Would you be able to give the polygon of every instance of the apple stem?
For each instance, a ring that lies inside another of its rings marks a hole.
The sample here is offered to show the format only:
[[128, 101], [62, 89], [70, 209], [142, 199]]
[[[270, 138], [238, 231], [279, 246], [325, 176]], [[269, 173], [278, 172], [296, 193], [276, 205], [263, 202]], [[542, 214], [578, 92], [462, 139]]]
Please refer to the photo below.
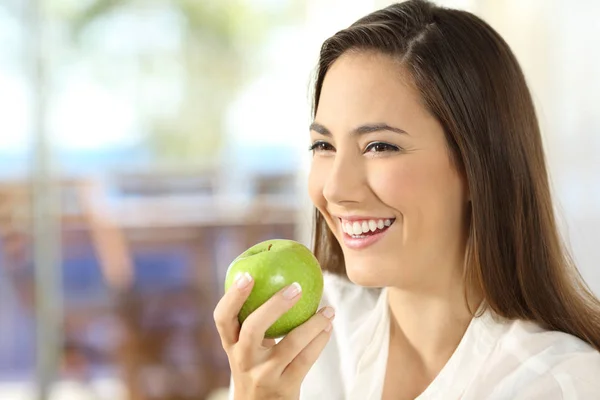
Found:
[[268, 247], [267, 251], [271, 251], [270, 250], [272, 246], [272, 245], [271, 243]]

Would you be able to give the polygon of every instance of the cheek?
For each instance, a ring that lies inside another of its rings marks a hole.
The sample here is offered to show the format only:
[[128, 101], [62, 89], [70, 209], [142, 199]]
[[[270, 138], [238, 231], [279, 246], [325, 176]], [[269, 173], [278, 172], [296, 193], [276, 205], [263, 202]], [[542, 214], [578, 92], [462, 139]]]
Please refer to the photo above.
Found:
[[370, 173], [370, 184], [373, 191], [380, 201], [401, 213], [414, 230], [417, 225], [427, 230], [436, 226], [442, 219], [447, 218], [447, 214], [454, 211], [461, 203], [462, 182], [449, 164], [437, 159], [406, 156], [408, 157], [374, 166]]
[[421, 175], [422, 173], [416, 165], [406, 160], [395, 160], [392, 162], [381, 163], [372, 167], [369, 173], [370, 178], [369, 180], [371, 188], [380, 201], [384, 203], [388, 206], [402, 212], [419, 198], [419, 192], [423, 191], [420, 187], [423, 183]]

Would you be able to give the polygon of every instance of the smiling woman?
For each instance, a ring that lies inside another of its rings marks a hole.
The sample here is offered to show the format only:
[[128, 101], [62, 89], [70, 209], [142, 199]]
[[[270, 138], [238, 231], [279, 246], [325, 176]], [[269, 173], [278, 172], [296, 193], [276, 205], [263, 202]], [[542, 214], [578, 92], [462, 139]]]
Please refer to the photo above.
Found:
[[[518, 63], [506, 43], [484, 22], [469, 13], [439, 8], [423, 1], [410, 1], [373, 13], [327, 40], [322, 48], [314, 96], [314, 123], [310, 126], [313, 156], [308, 188], [316, 210], [315, 253], [324, 269], [338, 275], [325, 290], [338, 310], [336, 342], [343, 343], [350, 336], [358, 366], [342, 384], [350, 393], [360, 393], [367, 398], [439, 398], [517, 398], [551, 398], [600, 396], [600, 387], [592, 381], [591, 370], [600, 373], [600, 304], [583, 283], [559, 239], [552, 206], [540, 133], [531, 97]], [[365, 337], [345, 331], [367, 315], [379, 322], [377, 328], [361, 326]], [[360, 299], [369, 297], [361, 287], [377, 288], [378, 306], [363, 307]], [[370, 230], [375, 221], [389, 221], [389, 227], [382, 231]], [[369, 336], [381, 336], [383, 342], [372, 346]], [[535, 372], [526, 366], [534, 363], [544, 367]], [[351, 305], [346, 293], [353, 293], [356, 303]], [[324, 356], [316, 364], [327, 364]]]
[[[231, 365], [236, 398], [333, 399], [583, 399], [600, 398], [600, 302], [589, 292], [561, 243], [553, 211], [539, 126], [530, 94], [522, 72], [508, 45], [488, 24], [470, 13], [438, 7], [426, 1], [412, 0], [374, 12], [326, 40], [321, 49], [314, 94], [314, 121], [310, 128], [312, 158], [308, 191], [316, 209], [314, 252], [326, 274], [323, 302], [337, 310], [332, 331], [324, 331], [327, 315], [321, 311], [271, 348], [249, 338], [269, 327], [267, 320], [240, 327], [230, 322], [248, 294], [248, 289], [227, 292], [214, 314], [223, 337], [228, 332], [237, 339], [224, 341]], [[269, 306], [275, 316], [292, 306], [277, 294]]]

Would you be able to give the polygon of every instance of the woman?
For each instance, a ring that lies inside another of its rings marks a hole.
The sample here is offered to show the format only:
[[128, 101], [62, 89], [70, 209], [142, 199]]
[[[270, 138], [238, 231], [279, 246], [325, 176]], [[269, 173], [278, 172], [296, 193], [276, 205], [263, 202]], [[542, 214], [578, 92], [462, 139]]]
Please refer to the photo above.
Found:
[[315, 253], [326, 273], [325, 308], [277, 343], [262, 340], [265, 330], [302, 295], [296, 284], [281, 291], [239, 326], [235, 317], [252, 287], [251, 276], [240, 276], [237, 289], [228, 291], [215, 309], [215, 318], [231, 367], [236, 399], [594, 399], [600, 397], [600, 304], [583, 283], [560, 240], [553, 212], [541, 138], [532, 100], [520, 67], [508, 46], [492, 28], [471, 13], [441, 8], [425, 1], [416, 0], [394, 5], [368, 15], [326, 41], [322, 47], [314, 96], [314, 121], [310, 129], [313, 157], [308, 189], [316, 208]]

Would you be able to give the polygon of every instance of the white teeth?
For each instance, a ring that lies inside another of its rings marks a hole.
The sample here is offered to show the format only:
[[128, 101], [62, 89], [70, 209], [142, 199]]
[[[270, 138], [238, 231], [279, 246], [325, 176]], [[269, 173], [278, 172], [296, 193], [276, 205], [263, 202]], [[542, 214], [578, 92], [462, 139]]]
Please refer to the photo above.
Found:
[[393, 222], [390, 218], [385, 220], [364, 220], [360, 222], [356, 221], [354, 222], [345, 221], [341, 221], [341, 227], [344, 232], [350, 235], [357, 236], [366, 233], [370, 232], [374, 232], [378, 229], [383, 229], [392, 225]]
[[373, 220], [369, 220], [368, 223], [369, 227], [371, 232], [374, 232], [377, 228], [377, 223]]
[[352, 234], [353, 234], [353, 230], [352, 225], [351, 223], [346, 222], [343, 224], [345, 233]]
[[369, 223], [367, 221], [363, 221], [362, 224], [362, 233], [364, 233], [369, 232], [370, 228], [369, 227]]

